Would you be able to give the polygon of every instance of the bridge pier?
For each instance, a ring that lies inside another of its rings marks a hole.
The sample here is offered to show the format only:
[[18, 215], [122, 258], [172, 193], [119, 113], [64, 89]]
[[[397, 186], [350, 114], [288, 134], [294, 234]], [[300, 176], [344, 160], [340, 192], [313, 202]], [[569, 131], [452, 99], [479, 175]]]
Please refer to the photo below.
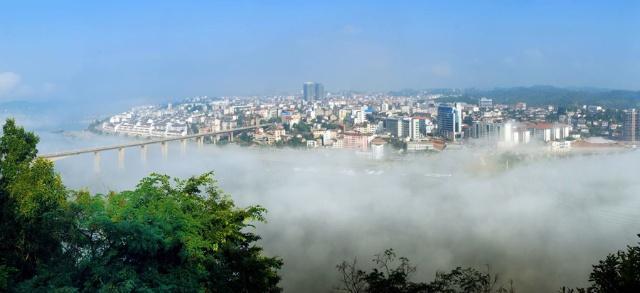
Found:
[[234, 134], [232, 130], [229, 134], [229, 142], [233, 142], [234, 138]]
[[205, 140], [204, 136], [201, 136], [196, 139], [197, 141], [197, 145], [200, 150], [203, 146], [204, 144], [204, 138]]
[[186, 139], [182, 139], [181, 142], [181, 155], [183, 155], [183, 157], [186, 153], [187, 141]]
[[140, 146], [141, 156], [141, 160], [143, 164], [146, 164], [147, 158], [147, 147], [146, 145], [142, 145]]
[[96, 173], [100, 173], [100, 154], [97, 150], [95, 153], [94, 151], [94, 172]]
[[124, 148], [119, 148], [118, 151], [118, 168], [120, 169], [124, 169], [125, 165], [125, 152]]
[[163, 160], [166, 160], [168, 157], [168, 143], [166, 142], [161, 142], [161, 151]]

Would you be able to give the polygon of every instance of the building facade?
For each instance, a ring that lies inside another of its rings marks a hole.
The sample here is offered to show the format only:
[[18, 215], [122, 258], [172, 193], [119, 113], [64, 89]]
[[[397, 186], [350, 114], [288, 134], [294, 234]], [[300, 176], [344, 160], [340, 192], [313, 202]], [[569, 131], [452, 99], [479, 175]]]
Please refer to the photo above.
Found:
[[449, 105], [440, 105], [438, 108], [437, 114], [438, 134], [443, 137], [451, 140], [455, 140], [458, 135], [462, 132], [462, 109], [461, 105], [456, 103], [453, 106]]
[[480, 108], [489, 108], [493, 107], [493, 100], [489, 98], [483, 97], [481, 99], [480, 97], [478, 104]]
[[399, 117], [389, 117], [385, 119], [385, 126], [388, 132], [390, 132], [391, 136], [398, 138], [402, 138], [404, 133], [403, 126], [403, 119]]
[[499, 137], [503, 123], [497, 123], [490, 121], [475, 121], [470, 127], [470, 137], [478, 139], [491, 139], [491, 138], [495, 139]]
[[635, 109], [629, 109], [624, 112], [623, 134], [623, 138], [625, 141], [636, 142], [640, 136], [639, 137], [640, 131], [638, 127], [638, 111]]
[[305, 82], [303, 85], [303, 99], [306, 101], [312, 102], [318, 100], [319, 100], [325, 97], [324, 87], [321, 83], [311, 82]]

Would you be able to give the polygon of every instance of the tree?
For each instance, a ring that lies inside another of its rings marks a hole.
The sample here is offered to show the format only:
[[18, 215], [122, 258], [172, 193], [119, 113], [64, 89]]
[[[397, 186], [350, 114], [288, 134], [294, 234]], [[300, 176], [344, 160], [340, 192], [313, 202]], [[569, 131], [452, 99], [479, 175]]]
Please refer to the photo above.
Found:
[[583, 288], [576, 288], [562, 287], [558, 292], [567, 293], [601, 293], [605, 292], [610, 293], [640, 292], [640, 246], [628, 246], [626, 251], [620, 250], [614, 253], [608, 255], [604, 259], [599, 261], [598, 264], [594, 265], [589, 277], [590, 286]]
[[241, 145], [247, 146], [252, 144], [253, 140], [253, 138], [248, 134], [244, 132], [241, 133], [241, 134], [237, 136], [240, 146]]
[[197, 124], [193, 123], [189, 123], [188, 126], [188, 130], [189, 134], [195, 134], [199, 133], [199, 128]]
[[266, 123], [282, 123], [282, 118], [280, 117], [273, 117], [266, 120]]
[[328, 122], [330, 123], [322, 123], [322, 125], [321, 127], [326, 129], [331, 130], [340, 128], [340, 125], [338, 124], [332, 123]]
[[512, 283], [508, 289], [502, 286], [496, 287], [498, 280], [498, 276], [492, 276], [489, 272], [484, 273], [472, 268], [457, 268], [448, 273], [438, 272], [434, 280], [430, 283], [410, 281], [411, 275], [416, 271], [416, 267], [411, 265], [408, 259], [404, 257], [397, 257], [393, 249], [387, 249], [381, 254], [376, 255], [373, 261], [374, 267], [369, 273], [358, 268], [356, 260], [349, 262], [344, 261], [336, 267], [341, 275], [341, 285], [336, 289], [339, 291], [353, 293], [416, 293], [420, 292], [431, 293], [514, 293]]
[[7, 120], [0, 141], [0, 241], [0, 291], [34, 292], [43, 291], [75, 292], [112, 291], [123, 292], [142, 291], [255, 292], [280, 292], [278, 270], [282, 265], [281, 259], [264, 256], [263, 249], [255, 244], [261, 238], [251, 232], [252, 222], [264, 220], [265, 210], [260, 206], [236, 207], [230, 197], [218, 188], [211, 172], [183, 180], [171, 178], [165, 175], [153, 174], [141, 180], [134, 190], [93, 195], [86, 191], [71, 191], [66, 189], [50, 160], [36, 158], [38, 137], [15, 125], [14, 120]]
[[262, 256], [262, 249], [254, 244], [260, 237], [244, 230], [251, 228], [250, 221], [262, 221], [265, 210], [258, 206], [239, 208], [216, 185], [211, 172], [184, 180], [172, 179], [165, 175], [153, 174], [140, 182], [135, 190], [92, 196], [85, 192], [76, 192], [70, 210], [77, 223], [78, 234], [57, 267], [44, 267], [34, 279], [25, 282], [21, 288], [27, 291], [39, 289], [51, 289], [53, 283], [56, 289], [77, 289], [81, 291], [121, 291], [142, 290], [165, 291], [252, 292], [279, 292], [277, 271], [282, 264], [281, 260]]
[[294, 136], [288, 141], [288, 145], [292, 147], [304, 147], [306, 146], [306, 142], [303, 142], [303, 138], [302, 137]]
[[459, 292], [472, 293], [488, 293], [495, 292], [502, 293], [515, 292], [511, 283], [510, 288], [500, 287], [495, 288], [498, 281], [498, 275], [492, 275], [488, 272], [484, 273], [472, 268], [466, 268], [458, 267], [448, 273], [438, 272], [434, 280], [428, 286], [428, 292], [432, 292], [455, 293]]
[[22, 281], [34, 276], [38, 267], [49, 263], [53, 258], [62, 253], [63, 245], [63, 240], [69, 229], [69, 221], [64, 217], [65, 213], [67, 192], [60, 177], [55, 173], [52, 162], [42, 159], [35, 159], [37, 152], [38, 137], [17, 126], [14, 120], [10, 119], [5, 122], [0, 143], [0, 290], [9, 288]]
[[[377, 254], [373, 260], [375, 267], [371, 272], [366, 272], [358, 269], [356, 259], [351, 263], [344, 261], [340, 264], [337, 267], [341, 274], [342, 286], [338, 287], [338, 290], [351, 293], [370, 292], [400, 293], [421, 292], [426, 292], [426, 283], [414, 283], [408, 280], [411, 274], [415, 272], [416, 268], [410, 265], [409, 260], [404, 257], [398, 258], [392, 249], [387, 249], [381, 254]], [[397, 267], [393, 267], [394, 263], [398, 263]]]
[[395, 149], [407, 151], [407, 143], [401, 139], [393, 137], [390, 141], [390, 143]]
[[592, 284], [590, 288], [591, 292], [640, 292], [640, 246], [628, 246], [626, 251], [621, 250], [608, 255], [604, 260], [600, 260], [598, 264], [593, 266], [593, 271], [591, 272], [589, 280]]
[[1, 187], [6, 187], [18, 173], [18, 169], [25, 165], [30, 163], [37, 155], [37, 151], [36, 146], [40, 139], [35, 134], [25, 131], [23, 127], [18, 127], [13, 119], [8, 119], [3, 127], [3, 134], [0, 140], [0, 169], [1, 173], [0, 182]]
[[336, 290], [351, 293], [361, 293], [366, 292], [367, 287], [366, 272], [360, 270], [357, 266], [357, 259], [353, 258], [355, 259], [351, 262], [344, 261], [340, 264], [336, 266], [341, 275], [340, 279], [341, 285], [336, 288]]

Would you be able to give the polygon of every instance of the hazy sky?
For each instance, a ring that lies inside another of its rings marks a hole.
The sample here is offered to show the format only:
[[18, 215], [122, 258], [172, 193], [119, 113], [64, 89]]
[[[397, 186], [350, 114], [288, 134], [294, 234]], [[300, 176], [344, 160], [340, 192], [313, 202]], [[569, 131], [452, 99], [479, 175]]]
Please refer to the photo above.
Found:
[[5, 1], [0, 3], [0, 100], [80, 100], [128, 102], [198, 95], [256, 94], [298, 90], [304, 80], [323, 81], [328, 91], [340, 89], [381, 90], [438, 87], [487, 87], [544, 84], [563, 86], [587, 86], [640, 89], [640, 1], [415, 1], [343, 1], [170, 1]]

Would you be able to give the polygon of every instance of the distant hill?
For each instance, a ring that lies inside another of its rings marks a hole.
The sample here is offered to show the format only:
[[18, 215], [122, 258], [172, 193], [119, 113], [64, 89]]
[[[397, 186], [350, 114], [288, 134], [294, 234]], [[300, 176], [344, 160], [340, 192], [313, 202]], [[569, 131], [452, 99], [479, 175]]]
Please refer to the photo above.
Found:
[[618, 90], [591, 88], [562, 88], [550, 86], [534, 86], [530, 87], [496, 88], [490, 90], [470, 89], [465, 89], [460, 97], [446, 97], [440, 100], [448, 102], [458, 101], [472, 103], [476, 103], [480, 97], [492, 98], [494, 103], [509, 104], [514, 104], [518, 102], [524, 102], [531, 106], [552, 105], [574, 106], [587, 105], [597, 105], [616, 108], [625, 108], [640, 107], [640, 91]]

